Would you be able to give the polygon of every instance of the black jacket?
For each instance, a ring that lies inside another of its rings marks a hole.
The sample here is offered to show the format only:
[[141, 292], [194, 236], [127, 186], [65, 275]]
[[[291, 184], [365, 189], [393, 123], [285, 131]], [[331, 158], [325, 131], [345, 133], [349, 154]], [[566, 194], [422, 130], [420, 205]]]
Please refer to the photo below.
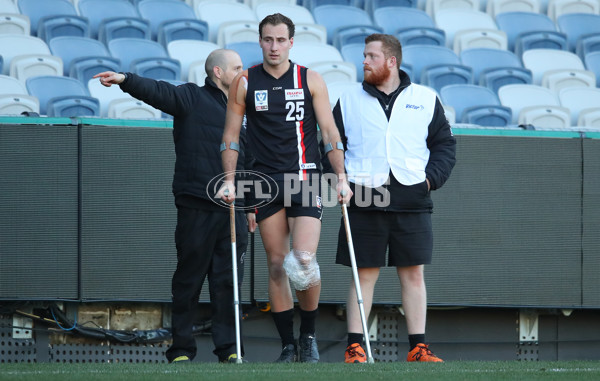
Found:
[[[225, 121], [227, 98], [211, 79], [207, 77], [204, 86], [200, 87], [193, 83], [187, 83], [177, 86], [165, 82], [141, 77], [127, 72], [126, 79], [120, 85], [122, 90], [158, 109], [173, 116], [173, 136], [175, 145], [176, 159], [172, 188], [177, 205], [185, 205], [214, 210], [227, 210], [216, 205], [210, 201], [213, 192], [207, 192], [207, 186], [211, 180], [223, 174], [220, 150]], [[237, 170], [243, 170], [245, 166], [245, 130], [243, 127], [240, 133], [240, 147]], [[243, 206], [244, 199], [236, 200], [236, 206]]]
[[[425, 170], [427, 178], [431, 185], [431, 190], [439, 189], [449, 177], [456, 161], [456, 142], [439, 99], [436, 99], [434, 114], [428, 127], [427, 146], [430, 151], [430, 157]], [[390, 171], [390, 178], [389, 185], [384, 186], [389, 193], [390, 197], [389, 205], [385, 207], [377, 207], [373, 201], [367, 209], [382, 210], [398, 212], [432, 212], [433, 204], [425, 183], [408, 186], [399, 183]], [[399, 91], [393, 92], [389, 95], [384, 94], [373, 85], [363, 82], [363, 89], [369, 94], [379, 100], [389, 120], [392, 110], [392, 106], [386, 111], [384, 104], [393, 104], [397, 95], [412, 83], [404, 71], [400, 71], [400, 78], [401, 82]], [[347, 141], [339, 101], [334, 108], [333, 113], [335, 121], [340, 133], [345, 149]], [[331, 167], [325, 156], [323, 162], [324, 171], [330, 171]], [[370, 192], [361, 191], [361, 195], [370, 194], [374, 197], [382, 197], [377, 191]], [[361, 186], [350, 182], [351, 188], [356, 195], [356, 188]], [[350, 203], [349, 207], [356, 207], [354, 197]]]

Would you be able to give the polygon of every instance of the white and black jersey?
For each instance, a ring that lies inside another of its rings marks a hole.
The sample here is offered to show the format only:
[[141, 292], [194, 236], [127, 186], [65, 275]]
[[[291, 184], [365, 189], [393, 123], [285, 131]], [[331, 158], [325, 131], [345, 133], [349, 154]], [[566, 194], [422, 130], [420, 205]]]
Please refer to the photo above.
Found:
[[300, 179], [306, 179], [309, 172], [319, 170], [320, 156], [317, 137], [317, 125], [310, 92], [307, 81], [307, 68], [291, 62], [290, 68], [284, 75], [277, 79], [265, 71], [262, 64], [253, 67], [248, 70], [248, 82], [246, 100], [247, 129], [248, 143], [255, 157], [254, 170], [269, 174], [298, 173]]

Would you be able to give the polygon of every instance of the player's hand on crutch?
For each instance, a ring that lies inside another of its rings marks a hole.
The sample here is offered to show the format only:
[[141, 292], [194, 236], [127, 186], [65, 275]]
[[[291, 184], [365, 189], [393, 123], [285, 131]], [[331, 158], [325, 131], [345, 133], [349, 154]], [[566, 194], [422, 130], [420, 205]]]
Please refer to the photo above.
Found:
[[236, 347], [236, 363], [242, 363], [241, 348], [240, 321], [240, 307], [238, 283], [236, 234], [235, 213], [235, 204], [234, 206], [235, 194], [232, 190], [230, 194], [230, 188], [226, 187], [223, 191], [223, 197], [224, 201], [231, 199], [229, 208], [230, 212], [230, 224], [232, 263], [233, 290], [235, 327]]
[[[364, 309], [362, 294], [356, 261], [350, 226], [348, 212], [346, 203], [342, 203], [342, 210], [345, 229], [349, 251], [349, 255], [351, 263], [353, 277], [359, 309], [362, 325], [363, 333], [365, 341], [367, 356], [367, 363], [374, 363], [370, 344], [370, 340], [367, 325], [367, 320]], [[341, 193], [342, 198], [347, 195], [345, 193]], [[343, 188], [341, 192], [346, 192]]]

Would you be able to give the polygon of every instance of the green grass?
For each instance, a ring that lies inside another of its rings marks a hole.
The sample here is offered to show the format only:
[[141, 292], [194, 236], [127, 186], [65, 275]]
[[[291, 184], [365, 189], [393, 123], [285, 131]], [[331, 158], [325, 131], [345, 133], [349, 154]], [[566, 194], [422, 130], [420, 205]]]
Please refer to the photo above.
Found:
[[38, 381], [65, 380], [110, 380], [145, 381], [170, 379], [177, 380], [204, 380], [301, 381], [341, 380], [348, 381], [392, 380], [397, 381], [420, 380], [493, 380], [600, 380], [600, 361], [522, 362], [456, 362], [438, 364], [400, 362], [396, 363], [354, 364], [332, 363], [308, 364], [279, 364], [257, 363], [234, 364], [196, 363], [171, 365], [163, 364], [84, 364], [44, 363], [36, 364], [22, 363], [0, 364], [0, 380], [34, 380]]

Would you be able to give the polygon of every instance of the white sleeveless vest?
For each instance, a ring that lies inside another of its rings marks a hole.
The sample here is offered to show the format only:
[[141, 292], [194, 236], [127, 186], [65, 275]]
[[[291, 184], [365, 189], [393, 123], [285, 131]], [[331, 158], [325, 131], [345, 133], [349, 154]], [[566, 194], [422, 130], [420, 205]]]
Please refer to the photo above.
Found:
[[423, 86], [412, 84], [400, 92], [395, 101], [389, 122], [378, 100], [364, 91], [361, 84], [343, 94], [340, 100], [340, 104], [347, 141], [347, 150], [345, 154], [345, 164], [349, 180], [357, 184], [374, 188], [383, 185], [389, 177], [390, 168], [395, 178], [402, 184], [409, 186], [425, 181], [425, 169], [429, 159], [430, 152], [427, 146], [428, 127], [433, 117], [436, 101], [436, 93]]

